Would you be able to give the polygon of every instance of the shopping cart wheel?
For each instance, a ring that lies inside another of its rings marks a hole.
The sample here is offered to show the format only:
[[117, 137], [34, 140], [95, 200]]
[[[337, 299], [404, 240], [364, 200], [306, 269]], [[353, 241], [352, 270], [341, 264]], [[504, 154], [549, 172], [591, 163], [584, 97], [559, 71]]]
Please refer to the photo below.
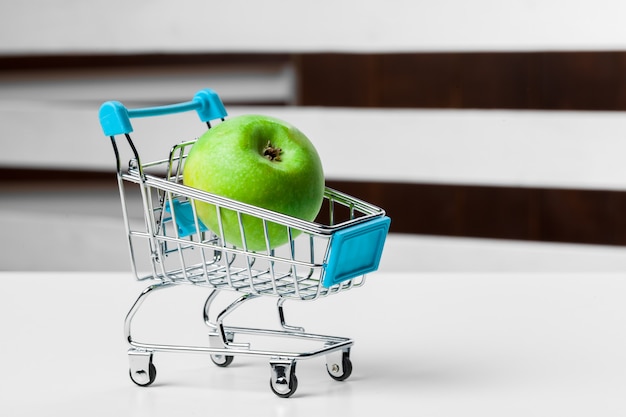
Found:
[[220, 367], [226, 367], [230, 365], [233, 361], [235, 357], [231, 355], [213, 354], [211, 355], [210, 355], [212, 362], [216, 365]]
[[294, 394], [298, 386], [298, 381], [295, 372], [295, 366], [296, 362], [292, 360], [287, 360], [283, 361], [277, 360], [279, 361], [271, 361], [270, 364], [272, 368], [272, 374], [270, 380], [270, 388], [276, 395], [282, 398], [287, 398]]
[[352, 363], [349, 356], [349, 350], [336, 352], [327, 355], [327, 363], [326, 365], [328, 373], [333, 379], [338, 381], [342, 381], [346, 379], [351, 375], [352, 371]]
[[[230, 365], [234, 360], [234, 356], [219, 353], [215, 354], [211, 354], [210, 357], [213, 363], [218, 366], [222, 367], [226, 367]], [[226, 348], [226, 346], [218, 332], [213, 332], [209, 334], [209, 342], [211, 347], [222, 349]], [[225, 332], [226, 345], [234, 342], [234, 332]]]
[[156, 378], [156, 369], [152, 361], [153, 357], [152, 353], [153, 352], [135, 349], [130, 349], [128, 353], [129, 359], [129, 374], [132, 381], [139, 386], [148, 386], [154, 382]]
[[133, 371], [133, 369], [129, 369], [129, 374], [132, 381], [137, 385], [145, 387], [151, 385], [155, 381], [156, 377], [156, 369], [154, 365], [150, 361], [148, 368], [148, 372], [141, 370], [137, 370]]

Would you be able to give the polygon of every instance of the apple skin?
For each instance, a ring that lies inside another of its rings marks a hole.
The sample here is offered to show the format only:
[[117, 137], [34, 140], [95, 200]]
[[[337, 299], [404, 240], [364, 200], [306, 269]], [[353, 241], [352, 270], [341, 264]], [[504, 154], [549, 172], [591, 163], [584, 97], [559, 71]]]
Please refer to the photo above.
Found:
[[[249, 114], [230, 118], [210, 129], [197, 140], [187, 156], [183, 171], [183, 183], [187, 186], [308, 221], [314, 220], [322, 204], [325, 187], [323, 167], [317, 151], [308, 138], [298, 129], [286, 122], [269, 116]], [[242, 222], [246, 238], [246, 249], [256, 251], [266, 250], [267, 246], [262, 221], [258, 218], [243, 214]], [[220, 212], [224, 231], [223, 239], [229, 244], [242, 248], [243, 244], [236, 212], [222, 208]], [[212, 204], [196, 201], [196, 212], [203, 223], [216, 234], [220, 235], [216, 207]], [[268, 221], [268, 233], [271, 250], [289, 241], [287, 227]]]

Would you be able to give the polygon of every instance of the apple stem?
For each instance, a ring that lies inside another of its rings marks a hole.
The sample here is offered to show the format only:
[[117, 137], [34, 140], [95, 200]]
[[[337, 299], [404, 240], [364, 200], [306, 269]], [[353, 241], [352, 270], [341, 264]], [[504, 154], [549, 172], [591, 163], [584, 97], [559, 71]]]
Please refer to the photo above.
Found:
[[283, 152], [281, 148], [277, 148], [273, 146], [272, 145], [270, 141], [269, 140], [266, 146], [263, 150], [263, 156], [270, 160], [271, 161], [281, 161], [281, 157], [280, 156]]

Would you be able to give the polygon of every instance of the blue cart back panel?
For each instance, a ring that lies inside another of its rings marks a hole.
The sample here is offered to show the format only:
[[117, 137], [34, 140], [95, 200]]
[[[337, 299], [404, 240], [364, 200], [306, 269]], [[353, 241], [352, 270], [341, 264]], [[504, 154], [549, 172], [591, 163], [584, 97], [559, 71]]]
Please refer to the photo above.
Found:
[[323, 278], [323, 286], [329, 287], [352, 278], [377, 270], [390, 224], [390, 217], [384, 216], [346, 229], [339, 230], [333, 234], [329, 255]]

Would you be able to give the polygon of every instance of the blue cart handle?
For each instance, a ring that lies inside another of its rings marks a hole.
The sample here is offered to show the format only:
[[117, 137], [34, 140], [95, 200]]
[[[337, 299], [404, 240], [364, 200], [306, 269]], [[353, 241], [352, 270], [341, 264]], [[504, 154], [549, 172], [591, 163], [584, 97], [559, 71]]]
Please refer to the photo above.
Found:
[[210, 122], [211, 120], [222, 119], [226, 117], [227, 113], [221, 100], [217, 93], [210, 89], [204, 89], [197, 92], [191, 101], [187, 102], [169, 105], [154, 107], [134, 109], [128, 109], [121, 103], [117, 101], [107, 101], [100, 106], [99, 117], [101, 126], [106, 136], [112, 136], [131, 133], [133, 130], [130, 120], [132, 118], [147, 117], [158, 116], [195, 110], [198, 114], [199, 118], [204, 122]]

